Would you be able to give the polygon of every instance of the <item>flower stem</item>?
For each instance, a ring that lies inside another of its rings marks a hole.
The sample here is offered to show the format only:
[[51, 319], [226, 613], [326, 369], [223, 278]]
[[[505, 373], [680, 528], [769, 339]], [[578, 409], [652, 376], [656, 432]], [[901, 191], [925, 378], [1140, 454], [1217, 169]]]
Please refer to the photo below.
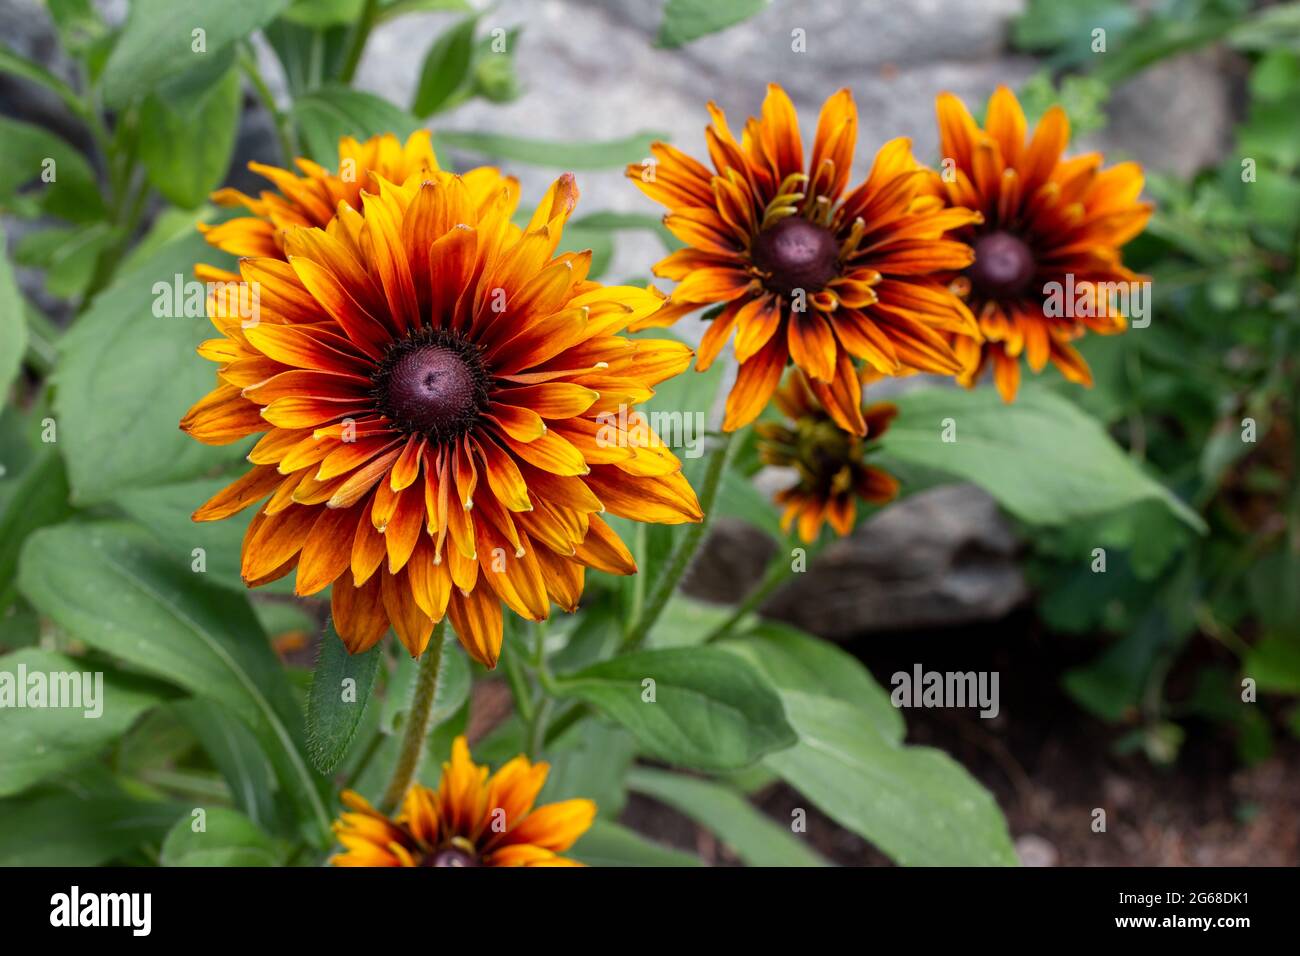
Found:
[[278, 105], [258, 66], [252, 47], [241, 50], [240, 63], [256, 94], [272, 120], [284, 165], [288, 168], [293, 162], [296, 150], [294, 146], [288, 118]]
[[348, 86], [354, 77], [367, 41], [376, 19], [378, 11], [378, 0], [365, 0], [363, 11], [354, 25], [344, 64], [339, 75], [339, 81]]
[[[787, 538], [778, 543], [777, 550], [768, 566], [763, 577], [756, 587], [747, 594], [726, 619], [706, 636], [705, 643], [720, 639], [725, 636], [748, 614], [757, 610], [770, 595], [789, 579], [793, 572], [790, 556], [791, 539]], [[818, 542], [807, 548], [807, 557], [810, 561], [821, 549]]]
[[425, 741], [429, 733], [432, 710], [437, 688], [443, 651], [445, 619], [436, 624], [420, 664], [413, 693], [411, 707], [405, 723], [401, 748], [392, 776], [381, 800], [381, 811], [391, 814], [399, 805], [416, 775], [425, 749]]
[[668, 602], [702, 542], [713, 511], [713, 506], [728, 462], [732, 441], [732, 433], [723, 432], [711, 453], [698, 496], [703, 516], [700, 522], [690, 526], [674, 548], [653, 589], [646, 600], [641, 613], [633, 622], [623, 641], [622, 650], [627, 651], [636, 648], [644, 641]]

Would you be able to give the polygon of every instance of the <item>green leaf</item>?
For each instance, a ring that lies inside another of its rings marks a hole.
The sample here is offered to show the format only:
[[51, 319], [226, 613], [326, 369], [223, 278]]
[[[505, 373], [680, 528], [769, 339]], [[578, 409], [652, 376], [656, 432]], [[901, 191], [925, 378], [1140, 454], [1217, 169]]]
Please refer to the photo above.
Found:
[[424, 12], [459, 12], [466, 13], [471, 12], [473, 8], [469, 0], [393, 0], [382, 6], [378, 18], [381, 22], [411, 13]]
[[677, 47], [697, 38], [716, 32], [743, 21], [765, 9], [771, 0], [667, 0], [656, 43], [662, 47]]
[[1254, 678], [1260, 691], [1300, 694], [1300, 644], [1281, 638], [1265, 638], [1251, 648], [1242, 666], [1242, 672], [1245, 677]]
[[467, 80], [475, 46], [474, 37], [478, 16], [471, 16], [463, 19], [439, 36], [426, 53], [410, 111], [417, 117], [426, 118], [442, 109]]
[[[263, 36], [275, 52], [282, 66], [289, 92], [295, 100], [339, 75], [347, 56], [351, 30], [347, 24], [313, 28], [281, 18], [268, 25], [263, 31]], [[338, 161], [336, 153], [331, 159], [331, 163]]]
[[74, 222], [89, 222], [105, 218], [106, 212], [96, 175], [86, 158], [73, 146], [57, 135], [34, 125], [0, 116], [0, 139], [5, 145], [5, 162], [0, 165], [0, 207], [14, 207], [20, 203], [19, 190], [31, 183], [41, 183], [45, 188], [37, 207], [48, 214]]
[[0, 475], [0, 608], [6, 607], [13, 595], [20, 551], [28, 535], [37, 529], [63, 520], [71, 511], [68, 502], [68, 485], [63, 462], [52, 445], [43, 445], [21, 467], [13, 461], [0, 460], [4, 470]]
[[649, 647], [683, 647], [700, 645], [716, 629], [722, 626], [731, 616], [733, 609], [728, 605], [710, 603], [693, 599], [678, 591], [669, 599], [649, 639]]
[[888, 742], [902, 742], [906, 727], [899, 710], [891, 703], [889, 693], [877, 683], [868, 670], [855, 658], [829, 642], [806, 634], [793, 627], [775, 622], [762, 622], [744, 635], [720, 641], [715, 646], [737, 653], [754, 665], [780, 692], [793, 691], [830, 697], [852, 705], [868, 717], [876, 731]]
[[292, 0], [291, 4], [282, 16], [284, 20], [310, 27], [319, 27], [354, 23], [363, 11], [365, 0]]
[[160, 855], [161, 865], [171, 867], [250, 867], [277, 866], [281, 861], [281, 855], [272, 840], [244, 815], [234, 810], [218, 806], [205, 809], [204, 829], [200, 832], [193, 830], [196, 821], [191, 814], [178, 819], [163, 842]]
[[166, 198], [178, 207], [192, 209], [204, 203], [210, 192], [224, 180], [233, 152], [242, 101], [240, 74], [233, 64], [233, 56], [227, 56], [224, 63], [216, 58], [200, 68], [170, 81], [145, 99], [140, 116], [140, 155], [151, 183]]
[[616, 821], [626, 802], [625, 776], [636, 756], [636, 742], [626, 730], [606, 721], [588, 718], [580, 721], [546, 749], [545, 756], [551, 767], [537, 801], [538, 805], [574, 798], [585, 798], [594, 801], [601, 819]]
[[[154, 90], [166, 79], [191, 69], [209, 57], [216, 57], [232, 44], [248, 36], [278, 16], [289, 4], [290, 0], [226, 0], [218, 5], [206, 0], [133, 0], [126, 23], [110, 55], [102, 77], [104, 97], [109, 107], [121, 107], [133, 98]], [[194, 49], [201, 44], [204, 52]]]
[[558, 693], [584, 701], [627, 727], [651, 754], [675, 765], [714, 770], [733, 769], [746, 766], [765, 754], [793, 743], [794, 737], [775, 691], [753, 668], [736, 655], [718, 649], [704, 648], [645, 650], [604, 661], [558, 680]]
[[[31, 648], [0, 657], [0, 727], [0, 796], [9, 796], [91, 758], [127, 730], [139, 715], [158, 702], [157, 690], [141, 682], [62, 655]], [[56, 686], [62, 681], [59, 675], [74, 675], [77, 707], [53, 706]], [[46, 689], [46, 705], [38, 710], [18, 705], [27, 699], [28, 684], [36, 674]], [[15, 696], [7, 700], [6, 683]]]
[[236, 808], [260, 827], [269, 831], [290, 828], [282, 826], [283, 818], [288, 816], [281, 802], [277, 801], [278, 789], [274, 768], [259, 745], [256, 737], [230, 709], [212, 700], [190, 699], [172, 704], [170, 708], [197, 740], [227, 784]]
[[14, 257], [17, 263], [45, 270], [44, 285], [50, 294], [60, 298], [70, 299], [81, 295], [95, 273], [101, 254], [118, 242], [122, 231], [102, 221], [69, 227], [57, 227], [28, 234], [15, 248]]
[[84, 105], [78, 95], [68, 84], [41, 65], [17, 54], [6, 44], [0, 43], [0, 72], [16, 76], [38, 84], [54, 93], [74, 112], [81, 113], [84, 109]]
[[344, 135], [363, 140], [371, 136], [389, 132], [403, 139], [420, 126], [419, 121], [393, 104], [375, 95], [332, 84], [314, 91], [297, 99], [291, 111], [301, 133], [303, 143], [312, 158], [332, 169], [337, 167], [339, 141]]
[[529, 139], [493, 133], [439, 130], [435, 135], [435, 144], [440, 148], [449, 147], [487, 156], [517, 161], [534, 165], [573, 170], [589, 170], [609, 168], [640, 161], [648, 155], [651, 142], [668, 139], [668, 133], [642, 132], [622, 139], [592, 142], [561, 142]]
[[315, 822], [318, 837], [327, 833], [330, 819], [320, 793], [321, 782], [302, 759], [302, 718], [282, 670], [246, 599], [208, 583], [149, 544], [140, 531], [120, 522], [77, 525], [68, 524], [41, 530], [28, 539], [21, 558], [18, 586], [30, 602], [73, 636], [140, 669], [228, 707], [253, 730], [276, 767], [278, 778], [305, 818]]
[[924, 747], [905, 747], [885, 739], [859, 709], [835, 699], [786, 690], [782, 695], [786, 712], [800, 739], [795, 747], [768, 756], [764, 762], [836, 822], [867, 839], [901, 865], [1013, 865], [1017, 862], [1004, 819], [993, 797], [958, 764], [941, 751]]
[[22, 297], [16, 284], [7, 252], [7, 244], [4, 229], [0, 226], [0, 399], [7, 405], [9, 391], [18, 374], [26, 348], [27, 334]]
[[612, 867], [676, 867], [701, 866], [702, 862], [692, 854], [652, 842], [633, 830], [612, 822], [597, 820], [567, 854], [589, 866]]
[[323, 774], [329, 774], [337, 767], [347, 754], [368, 704], [383, 649], [379, 644], [362, 654], [350, 654], [335, 630], [331, 620], [326, 624], [307, 702], [307, 753], [316, 769]]
[[[233, 474], [217, 478], [206, 478], [151, 487], [129, 488], [113, 496], [111, 501], [133, 520], [148, 530], [176, 562], [194, 565], [196, 549], [201, 549], [206, 576], [216, 583], [242, 592], [246, 587], [241, 576], [241, 549], [246, 529], [256, 510], [252, 508], [223, 520], [212, 522], [194, 522], [191, 513], [234, 480]], [[292, 593], [293, 576], [289, 575], [260, 589], [268, 593]]]
[[60, 341], [61, 358], [53, 379], [57, 386], [55, 402], [59, 447], [64, 451], [75, 502], [82, 504], [99, 503], [120, 491], [180, 481], [211, 472], [215, 466], [238, 461], [246, 454], [247, 444], [213, 448], [199, 443], [179, 431], [178, 423], [191, 405], [213, 388], [213, 365], [193, 354], [199, 344], [214, 334], [206, 315], [186, 316], [174, 302], [167, 318], [153, 314], [156, 305], [164, 312], [178, 282], [182, 288], [196, 261], [228, 266], [230, 258], [211, 247], [197, 233], [165, 246], [137, 269], [120, 275]]
[[791, 831], [765, 815], [730, 787], [715, 782], [645, 767], [637, 767], [629, 774], [628, 784], [631, 789], [676, 809], [712, 832], [749, 866], [825, 866], [829, 863]]
[[[1113, 442], [1101, 426], [1071, 403], [1043, 388], [1025, 387], [1012, 405], [1006, 405], [991, 387], [969, 390], [950, 388], [920, 390], [897, 397], [900, 415], [880, 440], [889, 457], [907, 465], [930, 467], [981, 486], [1011, 513], [1031, 524], [1054, 525], [1112, 511], [1146, 499], [1160, 501], [1190, 526], [1203, 532], [1205, 523], [1174, 494], [1147, 474]], [[945, 430], [955, 434], [955, 440], [945, 441]]]
[[86, 781], [80, 779], [76, 786], [67, 790], [40, 787], [13, 798], [0, 800], [0, 866], [21, 867], [98, 866], [141, 844], [160, 840], [178, 817], [190, 809], [175, 803], [143, 801], [100, 786], [87, 786]]

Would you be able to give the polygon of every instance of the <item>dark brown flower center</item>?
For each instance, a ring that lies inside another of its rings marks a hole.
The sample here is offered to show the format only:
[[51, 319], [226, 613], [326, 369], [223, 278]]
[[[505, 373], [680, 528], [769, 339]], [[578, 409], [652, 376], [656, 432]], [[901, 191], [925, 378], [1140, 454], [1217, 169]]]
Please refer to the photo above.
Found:
[[405, 432], [424, 435], [437, 445], [470, 431], [487, 405], [488, 377], [477, 348], [448, 330], [422, 330], [395, 344], [381, 362], [373, 378], [377, 407]]
[[838, 243], [831, 231], [798, 215], [785, 218], [760, 232], [754, 239], [751, 252], [754, 265], [768, 274], [765, 284], [770, 290], [791, 295], [797, 288], [809, 293], [821, 290], [838, 272]]
[[969, 277], [976, 290], [988, 298], [1005, 299], [1020, 296], [1028, 289], [1035, 275], [1036, 267], [1031, 249], [1022, 239], [1008, 232], [996, 231], [980, 237], [974, 245], [975, 260], [968, 270]]
[[438, 850], [426, 856], [421, 865], [425, 867], [477, 867], [480, 863], [472, 853], [454, 846], [449, 846]]

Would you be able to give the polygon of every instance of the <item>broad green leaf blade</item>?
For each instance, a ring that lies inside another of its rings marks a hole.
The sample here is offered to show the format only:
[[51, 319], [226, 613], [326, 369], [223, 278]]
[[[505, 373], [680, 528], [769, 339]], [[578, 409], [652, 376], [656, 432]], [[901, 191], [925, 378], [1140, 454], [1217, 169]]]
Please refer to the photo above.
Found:
[[44, 286], [49, 293], [57, 298], [72, 299], [81, 296], [95, 274], [101, 254], [120, 240], [121, 230], [102, 221], [74, 226], [56, 227], [27, 234], [14, 250], [14, 260], [19, 264], [44, 270]]
[[196, 832], [199, 821], [191, 813], [177, 820], [164, 840], [160, 855], [161, 865], [169, 867], [263, 867], [279, 865], [282, 856], [272, 840], [245, 816], [237, 811], [222, 807], [204, 808], [202, 829]]
[[28, 535], [36, 529], [59, 522], [71, 513], [68, 501], [68, 484], [63, 462], [53, 444], [41, 446], [24, 465], [0, 457], [0, 465], [6, 469], [0, 476], [0, 610], [8, 605], [15, 592], [15, 582], [21, 548]]
[[323, 838], [331, 821], [320, 792], [321, 782], [302, 757], [302, 719], [283, 672], [245, 597], [207, 583], [187, 567], [165, 557], [134, 527], [117, 522], [46, 527], [29, 538], [20, 560], [19, 588], [34, 605], [77, 639], [197, 694], [225, 704], [251, 728], [275, 765], [282, 787]]
[[566, 855], [591, 866], [608, 867], [668, 867], [701, 866], [703, 862], [692, 854], [652, 842], [633, 830], [612, 822], [597, 820]]
[[867, 839], [901, 865], [1015, 865], [1017, 861], [1002, 814], [992, 796], [957, 763], [941, 751], [924, 747], [904, 747], [883, 738], [859, 709], [841, 701], [794, 691], [782, 692], [786, 713], [800, 737], [797, 746], [768, 756], [764, 762], [836, 822]]
[[313, 159], [330, 169], [338, 169], [340, 137], [349, 136], [362, 140], [374, 135], [391, 133], [403, 140], [420, 125], [419, 121], [395, 105], [375, 95], [339, 86], [327, 86], [296, 99], [292, 112], [307, 151]]
[[[140, 116], [140, 155], [152, 184], [166, 198], [179, 208], [192, 209], [203, 205], [211, 191], [222, 182], [228, 169], [235, 142], [242, 99], [240, 75], [231, 57], [221, 71], [213, 74], [206, 68], [179, 77], [149, 95], [144, 102]], [[218, 68], [224, 64], [212, 61]]]
[[737, 655], [708, 647], [704, 648], [643, 650], [602, 662], [558, 680], [560, 694], [584, 701], [627, 727], [651, 754], [675, 765], [711, 770], [735, 769], [752, 763], [764, 754], [790, 745], [795, 737], [784, 716], [779, 696], [759, 673]]
[[255, 735], [231, 710], [214, 701], [196, 698], [172, 704], [171, 709], [195, 737], [227, 784], [236, 808], [263, 829], [272, 832], [291, 830], [290, 816], [282, 802], [277, 801], [279, 790], [274, 768], [261, 748]]
[[142, 844], [158, 842], [179, 817], [191, 809], [176, 803], [145, 801], [125, 796], [118, 791], [85, 784], [79, 780], [75, 789], [37, 788], [17, 797], [0, 800], [0, 867], [88, 867], [101, 865]]
[[368, 704], [382, 654], [382, 646], [378, 644], [363, 654], [350, 654], [335, 630], [331, 620], [326, 624], [307, 702], [307, 753], [316, 769], [325, 775], [333, 772], [346, 756]]
[[426, 54], [413, 100], [411, 111], [416, 117], [427, 118], [446, 106], [456, 92], [466, 81], [474, 50], [474, 35], [478, 16], [471, 16], [463, 19], [439, 36], [431, 46]]
[[662, 47], [677, 47], [697, 38], [722, 30], [749, 18], [764, 9], [771, 0], [667, 0], [656, 43]]
[[151, 92], [166, 78], [182, 73], [221, 53], [229, 46], [270, 22], [289, 5], [290, 0], [224, 0], [219, 5], [207, 0], [133, 0], [126, 23], [110, 55], [101, 79], [105, 100], [110, 107], [121, 107], [133, 98]]
[[27, 345], [27, 333], [23, 299], [15, 281], [7, 251], [7, 243], [3, 228], [0, 228], [0, 403], [8, 404], [10, 390], [20, 370]]
[[[139, 715], [157, 703], [159, 688], [117, 673], [105, 673], [82, 661], [33, 648], [0, 657], [0, 796], [9, 796], [89, 759], [126, 731]], [[27, 706], [37, 688], [41, 688], [43, 706], [35, 709]], [[54, 706], [72, 699], [77, 706]], [[73, 698], [56, 697], [56, 693], [73, 693]]]
[[825, 866], [829, 863], [790, 829], [769, 818], [730, 787], [719, 783], [646, 767], [637, 767], [629, 775], [628, 784], [631, 789], [676, 809], [715, 834], [749, 866]]
[[1147, 498], [1160, 501], [1193, 528], [1204, 531], [1204, 522], [1169, 490], [1150, 477], [1114, 443], [1099, 424], [1067, 400], [1042, 387], [1024, 387], [1013, 404], [1005, 404], [993, 389], [924, 389], [897, 397], [900, 414], [880, 441], [888, 456], [905, 464], [931, 468], [980, 485], [1012, 514], [1032, 524], [1053, 525], [1113, 511]]
[[[194, 522], [191, 517], [193, 511], [234, 480], [235, 474], [226, 477], [210, 479], [205, 478], [150, 487], [128, 488], [110, 500], [135, 522], [149, 531], [175, 561], [198, 567], [200, 558], [208, 581], [243, 592], [246, 588], [241, 575], [242, 542], [248, 525], [257, 509], [252, 508], [223, 520], [211, 522]], [[293, 574], [258, 589], [268, 593], [292, 593]]]
[[215, 466], [240, 461], [247, 450], [246, 442], [224, 447], [203, 446], [180, 431], [177, 424], [191, 406], [213, 388], [214, 366], [194, 353], [198, 345], [214, 333], [205, 311], [202, 285], [187, 286], [196, 261], [228, 268], [232, 259], [207, 244], [198, 233], [166, 245], [137, 269], [120, 276], [62, 338], [60, 361], [55, 373], [58, 445], [66, 457], [74, 501], [83, 505], [102, 502], [117, 492], [188, 479], [211, 472]]
[[834, 698], [852, 705], [868, 717], [876, 731], [888, 742], [902, 742], [906, 727], [899, 710], [891, 703], [889, 694], [857, 659], [830, 643], [778, 622], [762, 622], [743, 635], [719, 642], [716, 646], [740, 654], [766, 676], [779, 692], [794, 691]]
[[561, 142], [529, 139], [493, 133], [439, 130], [435, 135], [434, 142], [439, 149], [450, 147], [486, 156], [517, 161], [533, 165], [569, 170], [589, 170], [610, 168], [640, 161], [648, 156], [651, 142], [668, 139], [668, 133], [644, 132], [620, 139], [594, 142]]
[[621, 727], [603, 720], [587, 718], [582, 720], [546, 748], [545, 756], [551, 767], [537, 801], [538, 805], [575, 798], [594, 800], [600, 819], [616, 821], [626, 802], [625, 776], [636, 756], [637, 746], [633, 737]]
[[30, 183], [43, 183], [43, 191], [38, 207], [45, 212], [73, 222], [88, 222], [106, 218], [106, 212], [96, 175], [84, 155], [64, 139], [43, 128], [0, 116], [0, 142], [4, 142], [5, 160], [0, 166], [0, 208], [11, 206], [19, 189]]

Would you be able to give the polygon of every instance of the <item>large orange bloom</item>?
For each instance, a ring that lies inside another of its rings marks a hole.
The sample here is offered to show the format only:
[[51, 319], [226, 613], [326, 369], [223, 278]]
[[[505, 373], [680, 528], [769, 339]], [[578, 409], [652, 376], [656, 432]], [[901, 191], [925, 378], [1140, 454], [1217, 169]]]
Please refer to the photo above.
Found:
[[938, 277], [972, 262], [971, 248], [943, 235], [978, 220], [977, 212], [944, 208], [941, 199], [928, 193], [928, 174], [913, 158], [908, 139], [893, 139], [880, 150], [868, 179], [845, 196], [857, 133], [857, 110], [848, 89], [837, 92], [823, 105], [807, 172], [795, 111], [783, 89], [771, 84], [759, 118], [750, 118], [737, 144], [720, 109], [709, 103], [713, 123], [705, 133], [714, 171], [665, 143], [653, 145], [654, 165], [629, 165], [627, 173], [647, 195], [669, 208], [664, 224], [688, 246], [657, 263], [655, 274], [679, 282], [668, 306], [645, 324], [669, 321], [702, 305], [721, 304], [701, 344], [697, 368], [706, 369], [734, 335], [739, 375], [727, 402], [724, 428], [731, 431], [756, 419], [772, 396], [788, 359], [804, 370], [818, 399], [843, 428], [863, 435], [860, 384], [854, 362], [858, 358], [886, 375], [910, 369], [956, 374], [962, 367], [942, 332], [975, 333], [974, 317]]
[[[219, 363], [218, 386], [183, 418], [182, 428], [204, 443], [223, 444], [261, 433], [249, 457], [255, 467], [194, 513], [195, 520], [219, 520], [270, 496], [249, 524], [243, 547], [243, 577], [253, 587], [297, 570], [296, 593], [310, 595], [331, 585], [335, 627], [351, 652], [366, 650], [381, 638], [390, 624], [411, 655], [423, 652], [435, 622], [448, 615], [471, 656], [494, 667], [502, 641], [502, 603], [529, 620], [547, 618], [551, 602], [573, 611], [582, 593], [585, 566], [625, 575], [636, 571], [632, 556], [600, 515], [605, 512], [657, 523], [700, 521], [701, 511], [676, 459], [628, 408], [651, 397], [655, 384], [687, 368], [691, 351], [673, 340], [628, 340], [617, 333], [661, 305], [656, 295], [633, 287], [604, 287], [586, 279], [591, 253], [555, 253], [578, 194], [571, 175], [557, 180], [523, 230], [512, 223], [518, 191], [504, 185], [489, 201], [479, 201], [465, 177], [425, 170], [396, 185], [376, 175], [377, 193], [361, 192], [362, 212], [343, 202], [325, 228], [297, 226], [283, 233], [286, 256], [241, 259], [242, 285], [215, 289], [208, 305], [220, 337], [202, 344], [199, 354]], [[260, 313], [253, 322], [240, 312], [249, 288], [259, 291]]]
[[489, 778], [487, 768], [473, 764], [464, 736], [455, 739], [450, 763], [445, 763], [437, 792], [417, 783], [408, 790], [399, 814], [392, 820], [351, 790], [341, 796], [352, 812], [343, 813], [333, 828], [345, 851], [330, 858], [332, 865], [361, 867], [572, 866], [581, 864], [561, 855], [591, 826], [597, 806], [588, 799], [574, 799], [533, 808], [548, 774], [548, 763], [532, 764], [525, 755], [516, 756]]
[[759, 459], [768, 464], [794, 469], [796, 482], [776, 494], [776, 501], [784, 506], [780, 524], [785, 531], [796, 525], [801, 539], [808, 544], [816, 540], [826, 520], [840, 537], [850, 534], [854, 525], [858, 498], [880, 506], [897, 496], [900, 483], [885, 471], [865, 461], [872, 444], [887, 430], [898, 409], [891, 403], [882, 402], [869, 405], [861, 411], [866, 427], [863, 437], [842, 430], [821, 405], [805, 375], [796, 369], [775, 395], [774, 402], [788, 421], [757, 423]]
[[1122, 265], [1120, 247], [1140, 233], [1151, 215], [1152, 204], [1138, 201], [1144, 183], [1141, 167], [1128, 161], [1104, 170], [1098, 152], [1062, 159], [1069, 137], [1068, 119], [1060, 106], [1048, 109], [1028, 142], [1024, 114], [1012, 91], [1000, 86], [990, 100], [985, 128], [981, 130], [959, 98], [945, 92], [936, 101], [942, 154], [950, 172], [933, 177], [937, 190], [952, 206], [979, 209], [984, 219], [957, 230], [953, 236], [974, 245], [977, 260], [956, 282], [979, 321], [980, 338], [956, 336], [953, 343], [965, 367], [960, 382], [971, 386], [991, 364], [997, 389], [1006, 401], [1013, 401], [1019, 385], [1022, 353], [1034, 373], [1041, 372], [1050, 360], [1069, 381], [1092, 385], [1088, 366], [1070, 342], [1089, 329], [1106, 335], [1124, 330], [1126, 320], [1112, 308], [1109, 315], [1066, 316], [1047, 314], [1043, 308], [1051, 282], [1065, 287], [1068, 274], [1075, 290], [1097, 289], [1096, 283], [1134, 283], [1141, 278]]

